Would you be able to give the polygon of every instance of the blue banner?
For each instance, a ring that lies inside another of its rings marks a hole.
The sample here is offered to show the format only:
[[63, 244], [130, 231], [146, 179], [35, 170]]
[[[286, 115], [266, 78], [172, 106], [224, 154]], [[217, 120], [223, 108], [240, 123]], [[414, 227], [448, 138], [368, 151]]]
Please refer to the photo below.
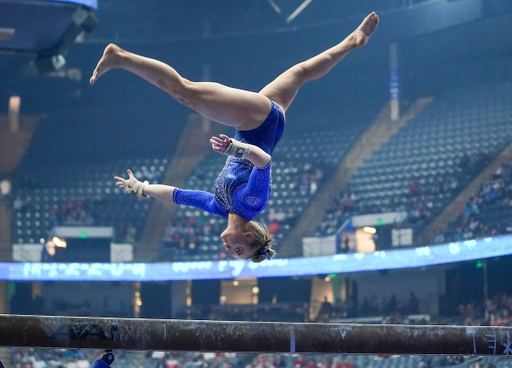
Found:
[[395, 69], [391, 69], [389, 79], [390, 77], [390, 99], [393, 100], [398, 100], [399, 98], [399, 86], [398, 71]]
[[154, 263], [150, 264], [138, 263], [0, 263], [0, 280], [17, 281], [160, 281], [218, 279], [231, 279], [237, 277], [279, 277], [313, 275], [335, 273], [344, 273], [420, 267], [503, 256], [512, 254], [512, 235], [425, 247], [367, 253], [341, 254], [329, 256], [287, 259], [275, 259], [258, 263], [242, 260], [199, 262]]

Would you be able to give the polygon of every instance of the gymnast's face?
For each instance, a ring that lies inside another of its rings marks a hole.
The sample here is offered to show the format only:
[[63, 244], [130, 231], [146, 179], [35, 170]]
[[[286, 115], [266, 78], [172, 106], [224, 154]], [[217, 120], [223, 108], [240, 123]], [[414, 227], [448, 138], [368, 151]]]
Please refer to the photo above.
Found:
[[254, 238], [254, 234], [250, 232], [237, 231], [233, 230], [226, 230], [221, 234], [221, 238], [227, 252], [231, 253], [237, 258], [246, 259], [250, 259], [254, 252], [251, 246]]

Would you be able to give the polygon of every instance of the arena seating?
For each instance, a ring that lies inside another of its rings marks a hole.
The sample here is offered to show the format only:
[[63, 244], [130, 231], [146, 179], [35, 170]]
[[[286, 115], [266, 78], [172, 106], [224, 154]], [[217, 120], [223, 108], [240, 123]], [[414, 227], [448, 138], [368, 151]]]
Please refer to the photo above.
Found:
[[[116, 364], [132, 368], [144, 366], [152, 367], [157, 366], [195, 368], [207, 366], [233, 368], [259, 368], [264, 367], [297, 368], [342, 368], [351, 365], [355, 368], [371, 367], [376, 368], [411, 368], [455, 366], [462, 368], [485, 367], [510, 368], [511, 364], [508, 358], [504, 356], [471, 357], [467, 356], [438, 356], [356, 355], [332, 354], [251, 354], [223, 353], [159, 352], [115, 351]], [[32, 349], [12, 348], [11, 355], [11, 366], [31, 366], [38, 360], [45, 361], [48, 368], [55, 368], [73, 364], [81, 367], [86, 362], [90, 364], [102, 355], [103, 351], [91, 349], [78, 350], [30, 348]]]
[[[223, 353], [159, 352], [115, 351], [116, 364], [131, 368], [144, 366], [151, 367], [159, 366], [174, 367], [197, 368], [203, 367], [250, 368], [272, 367], [287, 368], [343, 368], [342, 364], [350, 363], [355, 368], [373, 367], [378, 368], [417, 368], [428, 362], [428, 366], [434, 368], [448, 365], [452, 366], [456, 365], [450, 357], [444, 356], [385, 356], [363, 355], [323, 354], [251, 354]], [[47, 368], [55, 368], [73, 364], [85, 367], [85, 361], [90, 364], [102, 355], [103, 351], [88, 349], [75, 351], [67, 349], [50, 349], [34, 348], [28, 349], [12, 348], [12, 366], [30, 366], [39, 359], [46, 362]], [[490, 363], [499, 368], [506, 368], [510, 366], [506, 357], [484, 357], [480, 363]], [[462, 363], [465, 359], [460, 357]]]
[[[438, 97], [437, 101], [414, 119], [362, 165], [350, 182], [350, 188], [355, 197], [354, 213], [365, 213], [386, 210], [411, 210], [408, 187], [412, 180], [421, 186], [416, 198], [425, 203], [432, 202], [432, 214], [438, 213], [478, 171], [467, 167], [469, 158], [465, 155], [493, 157], [512, 140], [512, 101], [511, 86], [504, 84], [445, 92]], [[19, 198], [22, 203], [15, 206], [13, 226], [13, 239], [15, 243], [36, 243], [47, 237], [48, 231], [55, 223], [52, 212], [57, 216], [59, 225], [66, 222], [63, 211], [67, 201], [82, 201], [88, 215], [87, 220], [95, 225], [118, 227], [129, 223], [139, 230], [151, 202], [124, 197], [125, 193], [114, 187], [113, 175], [125, 173], [126, 168], [131, 167], [134, 172], [145, 170], [153, 174], [148, 178], [157, 183], [168, 161], [161, 156], [142, 159], [115, 160], [98, 165], [93, 163], [73, 164], [61, 164], [51, 167], [22, 168], [15, 174], [13, 199]], [[275, 234], [277, 242], [282, 240], [318, 188], [344, 156], [363, 129], [363, 124], [345, 124], [344, 129], [286, 134], [274, 152], [273, 181], [273, 192], [267, 208], [256, 220], [271, 226], [269, 215], [273, 212], [283, 214], [285, 219], [277, 220], [279, 227]], [[176, 220], [170, 225], [162, 250], [173, 259], [188, 260], [216, 259], [221, 249], [217, 238], [225, 225], [224, 220], [189, 207], [179, 207]], [[225, 161], [225, 157], [211, 152], [187, 179], [186, 188], [212, 190], [215, 180]], [[457, 182], [456, 188], [433, 194], [431, 189], [434, 184], [446, 185], [451, 179]], [[349, 214], [343, 214], [334, 220], [335, 207], [326, 217], [326, 221], [340, 225]], [[170, 240], [177, 231], [182, 239], [179, 246]]]
[[129, 195], [115, 186], [115, 175], [127, 177], [126, 169], [130, 168], [139, 179], [157, 183], [167, 164], [167, 159], [160, 157], [142, 159], [128, 159], [105, 161], [100, 165], [94, 163], [61, 164], [36, 168], [26, 168], [17, 172], [14, 177], [13, 204], [13, 242], [20, 244], [46, 242], [50, 228], [56, 225], [79, 225], [114, 226], [120, 236], [114, 240], [121, 243], [126, 241], [122, 228], [132, 227], [131, 236], [139, 232], [152, 199], [144, 201]]
[[[87, 162], [75, 164], [64, 163], [42, 168], [24, 167], [15, 174], [13, 197], [13, 238], [15, 243], [37, 243], [47, 240], [49, 230], [56, 225], [79, 225], [114, 226], [120, 233], [115, 242], [126, 242], [122, 228], [128, 225], [135, 228], [135, 233], [139, 233], [152, 199], [144, 201], [128, 195], [114, 186], [113, 175], [124, 175], [129, 167], [139, 179], [157, 183], [167, 164], [167, 159], [153, 157], [142, 159], [124, 159], [107, 161], [101, 164]], [[273, 190], [268, 209], [257, 219], [264, 223], [270, 208], [279, 209], [298, 216], [312, 196], [312, 186], [321, 184], [322, 177], [338, 163], [363, 128], [355, 125], [341, 132], [327, 131], [300, 134], [284, 138], [274, 153], [273, 180]], [[167, 250], [171, 249], [174, 259], [210, 259], [217, 257], [220, 250], [218, 236], [224, 227], [224, 220], [190, 207], [181, 206], [178, 212], [178, 219], [172, 222], [176, 225], [192, 217], [201, 225], [203, 218], [219, 231], [207, 236], [201, 236], [196, 242], [196, 249], [175, 247], [165, 246]], [[204, 160], [187, 180], [186, 187], [194, 189], [212, 190], [217, 176], [224, 164], [226, 157], [212, 152]], [[283, 221], [276, 237], [279, 242], [294, 220]], [[74, 212], [77, 208], [65, 209], [71, 203], [77, 204], [79, 212], [69, 218], [69, 212]], [[194, 233], [203, 234], [203, 228], [196, 226]], [[315, 148], [321, 145], [325, 148], [320, 151]]]
[[[509, 83], [446, 91], [437, 96], [435, 102], [413, 119], [367, 160], [357, 171], [349, 183], [350, 190], [355, 202], [349, 213], [339, 210], [339, 201], [326, 213], [323, 224], [317, 229], [316, 236], [331, 235], [351, 214], [359, 214], [398, 211], [409, 211], [409, 220], [415, 220], [417, 230], [440, 212], [469, 181], [480, 172], [487, 162], [504, 149], [512, 140], [512, 87]], [[413, 181], [417, 186], [413, 193], [408, 189]]]
[[477, 194], [469, 200], [463, 212], [453, 221], [449, 225], [445, 232], [436, 235], [436, 242], [453, 241], [478, 238], [489, 236], [499, 235], [512, 232], [512, 193], [511, 189], [512, 181], [512, 162], [508, 162], [495, 172], [492, 178], [483, 184]]

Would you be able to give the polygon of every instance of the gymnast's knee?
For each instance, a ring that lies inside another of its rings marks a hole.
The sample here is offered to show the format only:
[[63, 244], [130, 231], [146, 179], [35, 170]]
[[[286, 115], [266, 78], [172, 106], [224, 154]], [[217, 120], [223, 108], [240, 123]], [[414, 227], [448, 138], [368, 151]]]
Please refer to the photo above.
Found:
[[195, 97], [197, 94], [196, 89], [194, 85], [196, 83], [186, 80], [184, 78], [177, 83], [170, 87], [162, 78], [158, 82], [158, 86], [162, 89], [168, 93], [177, 101], [186, 106], [190, 108], [194, 108], [195, 104], [194, 102], [196, 98]]
[[301, 85], [307, 81], [311, 78], [311, 71], [309, 67], [308, 69], [307, 61], [296, 65], [289, 69], [289, 71], [292, 77], [295, 84], [297, 84]]

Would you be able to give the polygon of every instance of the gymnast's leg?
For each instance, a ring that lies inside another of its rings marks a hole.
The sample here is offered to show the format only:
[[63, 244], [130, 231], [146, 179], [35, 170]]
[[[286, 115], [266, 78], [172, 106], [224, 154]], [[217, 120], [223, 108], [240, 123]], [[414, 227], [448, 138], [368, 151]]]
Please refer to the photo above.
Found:
[[318, 55], [291, 68], [282, 74], [258, 93], [231, 88], [220, 84], [208, 82], [192, 82], [182, 77], [170, 66], [159, 61], [128, 52], [115, 45], [111, 44], [105, 49], [103, 56], [98, 63], [90, 80], [91, 85], [102, 75], [111, 69], [118, 68], [128, 70], [160, 88], [168, 93], [179, 102], [193, 109], [208, 118], [222, 124], [235, 127], [240, 130], [250, 130], [256, 128], [266, 119], [271, 107], [269, 99], [275, 102], [286, 112], [301, 85], [307, 81], [319, 78], [324, 75], [353, 49], [365, 45], [371, 35], [376, 30], [379, 19], [376, 14], [372, 12], [354, 32], [338, 45]]
[[182, 77], [170, 66], [162, 62], [128, 52], [113, 44], [109, 44], [106, 48], [103, 55], [95, 69], [89, 83], [93, 84], [98, 78], [111, 69], [120, 68], [131, 72], [160, 88], [171, 95], [176, 100], [184, 105], [193, 109], [202, 115], [221, 124], [235, 127], [240, 130], [250, 130], [259, 126], [267, 117], [271, 109], [271, 104], [268, 98], [261, 94], [232, 88], [217, 83], [207, 82], [192, 82]]
[[373, 12], [365, 18], [359, 27], [339, 44], [312, 58], [298, 64], [289, 69], [279, 76], [272, 82], [262, 89], [259, 93], [267, 97], [276, 103], [285, 111], [287, 110], [294, 98], [298, 90], [305, 82], [317, 79], [323, 76], [352, 50], [355, 48], [365, 46], [369, 38], [375, 31], [379, 22], [378, 16]]

